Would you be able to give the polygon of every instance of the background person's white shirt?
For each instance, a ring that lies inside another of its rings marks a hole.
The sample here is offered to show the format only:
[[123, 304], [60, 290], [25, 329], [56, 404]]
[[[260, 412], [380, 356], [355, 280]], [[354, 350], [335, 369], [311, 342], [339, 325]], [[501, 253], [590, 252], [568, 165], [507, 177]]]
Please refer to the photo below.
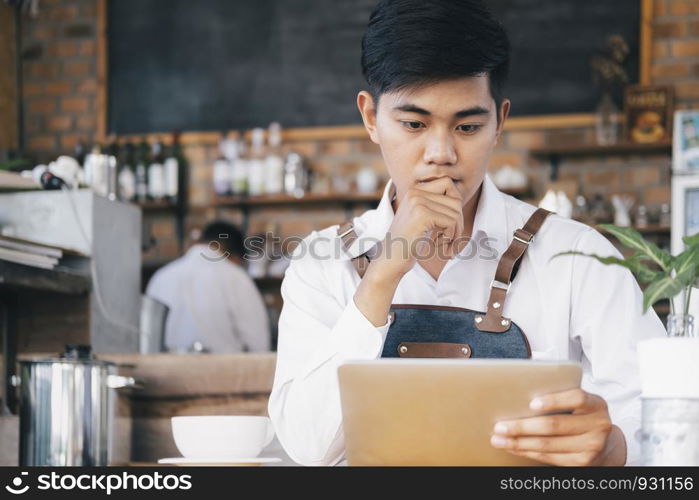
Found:
[[254, 282], [242, 267], [215, 253], [205, 245], [198, 244], [191, 247], [184, 256], [168, 264], [154, 274], [147, 287], [146, 294], [168, 306], [170, 310], [166, 321], [165, 344], [168, 351], [188, 350], [196, 340], [201, 342], [204, 348], [214, 353], [226, 353], [246, 351], [270, 351], [270, 336], [269, 321], [263, 300]]
[[[527, 251], [505, 302], [503, 313], [521, 327], [530, 341], [533, 359], [576, 360], [583, 366], [582, 388], [606, 399], [612, 421], [622, 429], [627, 443], [627, 465], [639, 462], [640, 446], [635, 435], [640, 426], [640, 392], [635, 344], [641, 339], [665, 335], [664, 327], [653, 309], [642, 315], [642, 293], [633, 275], [625, 268], [604, 265], [588, 257], [564, 256], [548, 261], [554, 254], [572, 249], [603, 255], [620, 255], [614, 246], [601, 234], [584, 224], [554, 214], [549, 216]], [[337, 464], [345, 457], [337, 367], [346, 360], [380, 358], [389, 323], [377, 328], [356, 307], [353, 297], [360, 280], [350, 260], [368, 249], [371, 242], [383, 239], [395, 215], [388, 197], [390, 180], [378, 208], [353, 219], [358, 238], [346, 253], [336, 235], [338, 225], [312, 232], [296, 249], [282, 284], [284, 305], [280, 315], [277, 366], [268, 408], [278, 437], [289, 455], [299, 463], [310, 465]], [[418, 263], [400, 281], [392, 303], [444, 305], [485, 311], [497, 261], [486, 247], [497, 249], [499, 259], [511, 241], [514, 230], [521, 227], [537, 208], [500, 192], [486, 175], [474, 222], [473, 239], [459, 255], [448, 262], [436, 282]], [[477, 258], [464, 258], [476, 248], [480, 248]]]

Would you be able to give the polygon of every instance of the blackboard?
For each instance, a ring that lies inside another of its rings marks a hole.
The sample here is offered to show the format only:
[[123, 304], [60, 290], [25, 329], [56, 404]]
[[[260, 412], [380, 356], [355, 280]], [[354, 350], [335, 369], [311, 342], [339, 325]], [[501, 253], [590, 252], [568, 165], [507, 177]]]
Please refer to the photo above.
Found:
[[[108, 64], [108, 131], [120, 134], [188, 130], [225, 130], [265, 126], [272, 121], [280, 121], [284, 127], [330, 126], [362, 123], [355, 104], [357, 92], [365, 87], [360, 65], [360, 41], [376, 0], [117, 0], [109, 0], [107, 24]], [[506, 92], [513, 102], [512, 116], [591, 112], [599, 98], [589, 70], [589, 57], [611, 33], [624, 36], [631, 50], [627, 66], [632, 84], [638, 81], [640, 0], [491, 0], [487, 2], [507, 29], [512, 45], [511, 73]]]

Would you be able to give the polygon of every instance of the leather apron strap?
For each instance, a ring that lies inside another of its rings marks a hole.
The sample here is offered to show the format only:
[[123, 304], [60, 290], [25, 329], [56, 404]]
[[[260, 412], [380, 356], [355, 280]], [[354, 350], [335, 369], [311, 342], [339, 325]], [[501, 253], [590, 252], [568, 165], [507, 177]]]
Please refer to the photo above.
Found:
[[[342, 240], [343, 248], [347, 251], [358, 236], [354, 230], [352, 222], [348, 221], [341, 225], [338, 229], [337, 234]], [[352, 263], [361, 280], [367, 269], [371, 259], [369, 255], [370, 252], [367, 252], [352, 259]], [[392, 202], [396, 196], [396, 189], [395, 184], [391, 183], [389, 190], [389, 198]]]
[[[339, 227], [338, 231], [338, 235], [342, 240], [343, 248], [347, 251], [358, 236], [354, 230], [352, 222], [348, 221]], [[370, 259], [366, 253], [352, 259], [352, 263], [360, 278], [363, 278], [370, 262]]]
[[494, 279], [491, 284], [491, 289], [485, 316], [475, 316], [476, 327], [482, 331], [500, 333], [509, 330], [511, 320], [502, 316], [506, 296], [512, 281], [516, 275], [523, 257], [536, 234], [543, 224], [545, 220], [552, 212], [539, 207], [530, 217], [522, 228], [514, 230], [513, 239], [508, 248], [499, 260]]

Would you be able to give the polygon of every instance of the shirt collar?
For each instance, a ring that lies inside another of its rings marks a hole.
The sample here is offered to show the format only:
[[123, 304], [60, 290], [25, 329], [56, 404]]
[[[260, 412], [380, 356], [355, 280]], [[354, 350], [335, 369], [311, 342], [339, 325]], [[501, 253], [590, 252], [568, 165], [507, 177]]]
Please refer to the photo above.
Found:
[[[487, 174], [484, 178], [473, 226], [472, 237], [478, 239], [486, 237], [490, 238], [496, 248], [503, 248], [510, 242], [506, 240], [507, 234], [507, 221], [504, 197]], [[390, 178], [384, 188], [382, 197], [377, 208], [366, 212], [353, 220], [354, 230], [358, 236], [346, 253], [349, 258], [353, 258], [366, 252], [376, 243], [384, 238], [390, 227], [395, 214], [392, 206], [390, 194], [392, 193], [393, 182]]]

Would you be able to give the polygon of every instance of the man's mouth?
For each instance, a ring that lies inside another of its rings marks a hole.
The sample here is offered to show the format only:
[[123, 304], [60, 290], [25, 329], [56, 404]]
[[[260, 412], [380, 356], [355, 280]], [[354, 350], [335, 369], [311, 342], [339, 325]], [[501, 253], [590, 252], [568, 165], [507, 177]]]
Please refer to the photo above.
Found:
[[454, 178], [449, 176], [431, 176], [418, 180], [418, 183], [424, 183], [433, 181], [439, 179], [443, 177], [450, 177], [453, 182], [457, 183], [461, 181], [461, 179]]

